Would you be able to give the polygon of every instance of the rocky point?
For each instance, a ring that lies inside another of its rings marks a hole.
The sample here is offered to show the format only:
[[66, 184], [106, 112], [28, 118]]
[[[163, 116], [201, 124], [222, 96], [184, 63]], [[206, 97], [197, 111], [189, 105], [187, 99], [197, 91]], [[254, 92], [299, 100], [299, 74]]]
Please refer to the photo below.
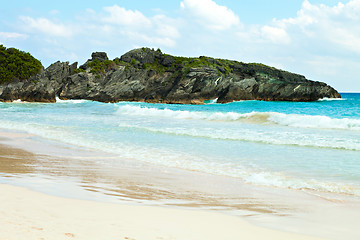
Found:
[[322, 82], [307, 80], [304, 76], [296, 74], [259, 64], [249, 64], [230, 60], [218, 59], [202, 56], [198, 58], [189, 58], [172, 56], [153, 49], [145, 48], [130, 50], [119, 58], [110, 61], [105, 52], [96, 52], [92, 54], [92, 58], [78, 68], [77, 63], [57, 62], [26, 80], [16, 80], [0, 84], [0, 101], [11, 101], [19, 99], [31, 102], [55, 102], [57, 96], [61, 99], [86, 99], [104, 102], [137, 101], [156, 103], [203, 104], [205, 100], [216, 99], [218, 103], [223, 103], [242, 100], [289, 101], [315, 101], [322, 98], [340, 98], [340, 94], [332, 87]]

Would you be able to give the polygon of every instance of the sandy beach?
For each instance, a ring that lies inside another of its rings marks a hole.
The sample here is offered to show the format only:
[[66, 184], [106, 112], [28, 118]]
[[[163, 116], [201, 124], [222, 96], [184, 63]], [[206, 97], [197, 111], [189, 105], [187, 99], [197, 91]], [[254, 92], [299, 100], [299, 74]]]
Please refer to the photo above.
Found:
[[4, 240], [27, 239], [136, 239], [140, 240], [161, 239], [215, 239], [290, 239], [319, 239], [311, 237], [293, 234], [257, 227], [248, 223], [240, 218], [211, 212], [183, 210], [158, 207], [124, 205], [59, 198], [17, 187], [1, 184], [0, 189], [1, 193], [0, 198], [0, 239]]
[[[345, 232], [348, 239], [356, 239], [356, 233], [350, 232], [337, 222], [349, 217], [356, 220], [357, 214], [350, 207], [333, 212], [325, 212], [336, 204], [301, 192], [293, 196], [281, 191], [268, 193], [259, 187], [243, 185], [220, 178], [214, 178], [184, 171], [158, 169], [143, 165], [110, 169], [106, 169], [94, 163], [94, 159], [106, 158], [111, 160], [111, 156], [94, 154], [85, 150], [76, 150], [39, 139], [27, 134], [10, 132], [2, 132], [0, 136], [0, 184], [0, 240], [31, 239], [205, 239], [319, 239], [340, 239]], [[306, 211], [313, 211], [317, 214], [299, 218]], [[356, 228], [356, 221], [351, 220], [348, 224], [352, 230]]]

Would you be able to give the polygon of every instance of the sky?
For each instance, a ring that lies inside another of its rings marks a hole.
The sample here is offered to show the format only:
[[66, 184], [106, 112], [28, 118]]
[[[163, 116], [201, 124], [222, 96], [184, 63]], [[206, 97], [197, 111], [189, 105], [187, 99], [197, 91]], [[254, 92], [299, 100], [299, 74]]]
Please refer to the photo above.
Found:
[[14, 47], [30, 53], [46, 67], [57, 60], [84, 63], [94, 51], [106, 51], [110, 59], [119, 57], [131, 49], [141, 47], [160, 48], [162, 52], [174, 55], [191, 57], [206, 56], [236, 60], [242, 62], [257, 62], [303, 75], [308, 79], [325, 82], [341, 92], [360, 92], [360, 0], [280, 0], [151, 0], [105, 0], [99, 1], [65, 0], [59, 1], [29, 0], [14, 0], [0, 5], [0, 43], [6, 47]]

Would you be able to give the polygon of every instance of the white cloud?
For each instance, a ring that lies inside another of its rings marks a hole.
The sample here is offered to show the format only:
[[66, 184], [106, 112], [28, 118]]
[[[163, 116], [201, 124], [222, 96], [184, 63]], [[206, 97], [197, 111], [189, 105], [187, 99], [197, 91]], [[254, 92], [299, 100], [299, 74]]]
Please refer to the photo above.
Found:
[[350, 1], [347, 5], [347, 9], [345, 10], [346, 14], [349, 19], [357, 20], [357, 22], [360, 18], [360, 1]]
[[236, 31], [237, 46], [231, 45], [228, 46], [238, 52], [239, 58], [246, 59], [245, 61], [254, 61], [263, 63], [274, 66], [282, 66], [283, 69], [293, 72], [300, 73], [310, 79], [324, 81], [330, 84], [341, 91], [352, 89], [360, 90], [359, 79], [355, 69], [359, 67], [360, 51], [360, 0], [350, 0], [330, 6], [323, 4], [312, 4], [310, 0], [305, 0], [296, 15], [290, 18], [279, 19], [275, 19], [263, 25], [247, 25], [240, 31]]
[[6, 39], [4, 40], [11, 39], [23, 39], [27, 38], [27, 35], [19, 33], [13, 32], [0, 32], [0, 39]]
[[[150, 36], [147, 34], [145, 34], [137, 32], [128, 32], [127, 35], [131, 40], [132, 38], [134, 43], [144, 42], [142, 43], [146, 45], [144, 46], [158, 46], [173, 47], [176, 45], [176, 41], [174, 39], [167, 37]], [[138, 44], [134, 44], [137, 46], [143, 46], [145, 45]]]
[[75, 45], [79, 43], [105, 48], [112, 45], [116, 45], [120, 42], [145, 46], [152, 45], [152, 47], [171, 47], [175, 46], [180, 35], [178, 28], [178, 20], [163, 15], [157, 15], [148, 17], [136, 10], [132, 10], [126, 9], [117, 5], [107, 7], [103, 7], [100, 11], [95, 11], [91, 9], [85, 9], [83, 13], [76, 16], [76, 21], [70, 21], [66, 24], [56, 19], [40, 18], [35, 18], [28, 16], [23, 16], [19, 17], [19, 25], [22, 30], [29, 33], [32, 38], [39, 37], [46, 43], [56, 45], [58, 48], [64, 40], [64, 38], [59, 41], [59, 37], [66, 37], [68, 44]]
[[[164, 16], [166, 15], [156, 15], [151, 17], [147, 17], [137, 10], [128, 10], [117, 5], [109, 7], [104, 7], [102, 12], [98, 13], [94, 13], [100, 21], [95, 23], [94, 27], [100, 29], [109, 36], [120, 36], [124, 39], [130, 39], [134, 43], [131, 45], [151, 45], [171, 47], [176, 46], [176, 40], [181, 36], [177, 27], [178, 25], [177, 20]], [[105, 27], [102, 23], [106, 23]]]
[[229, 9], [225, 6], [218, 5], [218, 4], [211, 0], [183, 0], [180, 4], [182, 10], [187, 12], [197, 19], [198, 22], [207, 28], [215, 30], [225, 30], [240, 24], [239, 18], [233, 11]]
[[59, 10], [53, 9], [55, 10], [51, 10], [49, 13], [52, 15], [56, 15], [60, 13]]
[[73, 33], [72, 28], [61, 23], [55, 23], [50, 20], [46, 18], [41, 18], [35, 19], [31, 17], [27, 16], [20, 16], [20, 20], [22, 24], [22, 28], [26, 31], [31, 32], [39, 32], [48, 35], [59, 37], [68, 37], [72, 35]]
[[285, 31], [290, 32], [302, 41], [310, 42], [322, 42], [322, 46], [330, 46], [332, 45], [337, 48], [341, 48], [359, 53], [360, 53], [360, 0], [352, 0], [345, 4], [339, 3], [334, 6], [328, 6], [323, 4], [317, 5], [313, 5], [307, 0], [305, 0], [302, 5], [302, 9], [297, 12], [297, 17], [279, 20], [274, 20], [273, 24], [277, 27], [282, 29]]
[[290, 43], [291, 40], [289, 36], [285, 30], [281, 28], [268, 26], [264, 26], [260, 28], [262, 39], [266, 41], [269, 41], [276, 44], [286, 44]]
[[24, 34], [13, 32], [0, 32], [0, 44], [5, 44], [10, 40], [19, 40], [26, 39], [28, 36]]
[[151, 21], [140, 12], [136, 10], [135, 11], [131, 10], [127, 10], [124, 8], [117, 6], [119, 5], [115, 5], [110, 7], [105, 7], [103, 8], [106, 13], [102, 20], [108, 23], [126, 26], [149, 26], [151, 25]]
[[163, 15], [155, 15], [151, 20], [154, 26], [155, 26], [156, 32], [158, 34], [161, 36], [165, 36], [170, 38], [175, 39], [180, 37], [180, 34], [177, 25], [178, 25], [176, 20], [169, 18]]

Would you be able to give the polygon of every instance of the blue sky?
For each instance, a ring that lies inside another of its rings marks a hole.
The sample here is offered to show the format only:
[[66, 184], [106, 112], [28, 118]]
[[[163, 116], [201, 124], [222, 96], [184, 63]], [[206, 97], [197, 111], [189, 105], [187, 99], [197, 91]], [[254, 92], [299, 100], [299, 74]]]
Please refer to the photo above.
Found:
[[58, 60], [83, 63], [88, 59], [93, 51], [106, 51], [110, 58], [118, 57], [131, 49], [144, 46], [163, 49], [162, 51], [173, 55], [196, 56], [204, 55], [219, 58], [226, 58], [246, 62], [259, 62], [303, 75], [312, 80], [324, 81], [340, 91], [353, 92], [360, 92], [360, 0], [337, 1], [333, 0], [182, 0], [163, 1], [135, 0], [70, 1], [66, 0], [53, 2], [36, 0], [16, 0], [0, 5], [0, 43], [8, 47], [15, 47], [28, 52], [40, 59], [45, 67]]

